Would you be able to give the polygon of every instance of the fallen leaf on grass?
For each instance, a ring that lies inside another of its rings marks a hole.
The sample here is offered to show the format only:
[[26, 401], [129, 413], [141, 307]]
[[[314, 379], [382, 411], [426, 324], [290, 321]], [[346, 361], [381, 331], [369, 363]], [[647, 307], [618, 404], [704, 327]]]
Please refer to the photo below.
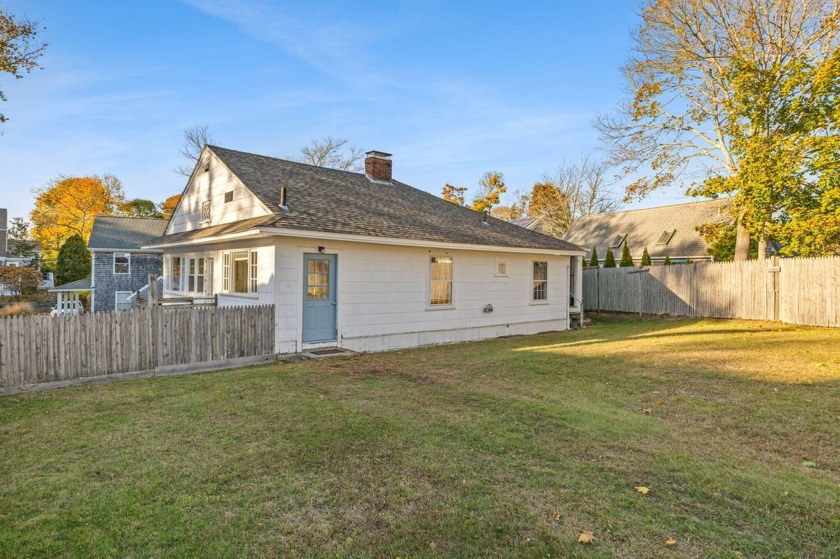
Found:
[[553, 513], [552, 517], [555, 522], [559, 521], [560, 519], [560, 515], [559, 511], [555, 510]]
[[677, 542], [672, 538], [668, 538], [665, 542], [665, 546], [667, 547], [671, 547], [675, 546]]
[[665, 403], [665, 401], [663, 400], [656, 400], [656, 405], [664, 405]]
[[652, 409], [650, 408], [643, 408], [643, 410], [642, 410], [645, 415], [649, 415], [652, 413]]
[[541, 399], [543, 398], [543, 394], [538, 392], [534, 395], [535, 400], [536, 399]]
[[578, 538], [578, 543], [585, 544], [592, 544], [595, 540], [593, 532], [589, 531], [582, 531]]
[[649, 488], [644, 486], [636, 486], [635, 489], [638, 492], [645, 495], [649, 493]]

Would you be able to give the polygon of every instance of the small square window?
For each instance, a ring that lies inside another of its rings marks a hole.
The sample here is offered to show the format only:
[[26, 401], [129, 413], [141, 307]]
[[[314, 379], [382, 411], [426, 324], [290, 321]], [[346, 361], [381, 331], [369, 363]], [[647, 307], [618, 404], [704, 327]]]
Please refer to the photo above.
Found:
[[232, 202], [233, 200], [233, 191], [229, 191], [224, 194], [224, 202], [227, 203]]
[[507, 263], [505, 259], [496, 258], [495, 263], [495, 271], [494, 275], [497, 277], [505, 277], [508, 275], [507, 270]]
[[209, 201], [205, 201], [202, 206], [202, 221], [208, 221], [210, 220], [211, 212], [211, 202]]

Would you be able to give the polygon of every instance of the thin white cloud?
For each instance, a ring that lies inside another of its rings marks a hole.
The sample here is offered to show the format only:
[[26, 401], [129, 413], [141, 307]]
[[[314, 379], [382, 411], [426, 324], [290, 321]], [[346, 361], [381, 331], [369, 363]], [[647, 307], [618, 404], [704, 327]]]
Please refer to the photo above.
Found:
[[[327, 74], [344, 82], [356, 85], [381, 85], [388, 82], [387, 78], [370, 64], [367, 48], [384, 38], [383, 29], [395, 29], [394, 25], [373, 25], [367, 27], [349, 18], [348, 14], [359, 12], [356, 6], [328, 7], [316, 2], [283, 2], [282, 5], [261, 0], [181, 0], [187, 4], [209, 15], [231, 23], [248, 36], [271, 43], [291, 55], [303, 60]], [[381, 20], [383, 16], [372, 9], [370, 19]]]

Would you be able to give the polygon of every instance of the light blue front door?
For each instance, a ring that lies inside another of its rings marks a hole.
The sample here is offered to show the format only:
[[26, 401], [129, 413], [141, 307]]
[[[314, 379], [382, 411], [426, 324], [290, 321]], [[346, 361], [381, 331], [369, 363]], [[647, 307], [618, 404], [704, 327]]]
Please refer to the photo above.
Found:
[[302, 338], [303, 342], [313, 342], [337, 340], [336, 319], [337, 300], [336, 295], [336, 269], [337, 259], [336, 255], [317, 254], [304, 254], [303, 331]]

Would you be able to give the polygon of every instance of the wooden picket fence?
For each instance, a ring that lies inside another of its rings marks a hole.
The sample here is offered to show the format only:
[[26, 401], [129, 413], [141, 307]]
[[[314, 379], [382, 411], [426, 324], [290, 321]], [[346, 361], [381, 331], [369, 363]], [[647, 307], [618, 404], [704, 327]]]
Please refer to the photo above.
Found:
[[703, 317], [772, 320], [805, 325], [840, 327], [840, 257], [823, 258], [798, 258], [755, 261], [624, 268], [601, 268], [584, 270], [584, 308], [591, 311], [625, 312]]
[[24, 386], [108, 376], [155, 374], [192, 366], [274, 354], [275, 313], [273, 305], [241, 307], [169, 308], [154, 307], [121, 312], [55, 317], [35, 315], [0, 319], [0, 393], [11, 393]]

